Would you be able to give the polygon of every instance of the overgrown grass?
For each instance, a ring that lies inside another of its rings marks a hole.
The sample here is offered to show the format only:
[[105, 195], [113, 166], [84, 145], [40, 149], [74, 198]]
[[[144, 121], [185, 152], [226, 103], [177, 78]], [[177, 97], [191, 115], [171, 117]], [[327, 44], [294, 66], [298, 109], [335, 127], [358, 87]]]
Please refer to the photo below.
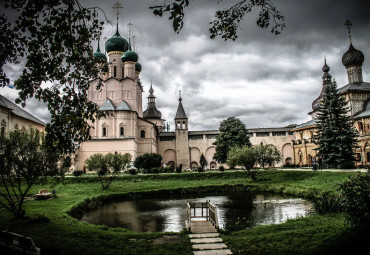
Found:
[[[167, 243], [161, 244], [153, 243], [154, 239], [165, 233], [137, 233], [121, 228], [112, 228], [105, 226], [97, 226], [81, 222], [68, 215], [69, 211], [88, 199], [101, 196], [120, 196], [124, 194], [146, 192], [160, 192], [166, 190], [165, 194], [176, 193], [201, 193], [211, 189], [216, 189], [220, 192], [241, 189], [255, 191], [265, 191], [288, 194], [308, 198], [312, 198], [325, 192], [336, 193], [336, 183], [355, 173], [308, 172], [290, 171], [277, 171], [270, 170], [261, 172], [260, 181], [252, 182], [243, 171], [235, 171], [154, 175], [120, 176], [111, 186], [109, 190], [102, 190], [99, 181], [93, 176], [72, 178], [66, 178], [65, 184], [56, 185], [57, 199], [42, 201], [33, 200], [25, 203], [26, 215], [30, 218], [16, 221], [12, 220], [12, 216], [4, 210], [0, 210], [0, 223], [3, 229], [31, 236], [39, 247], [58, 247], [63, 254], [192, 254], [191, 245], [185, 233], [179, 234], [181, 238], [179, 243]], [[307, 254], [323, 249], [325, 242], [333, 242], [345, 232], [344, 219], [340, 214], [322, 216], [315, 215], [277, 225], [258, 227], [254, 229], [224, 234], [225, 240], [235, 254], [266, 254]], [[35, 185], [29, 193], [34, 194], [46, 186]]]

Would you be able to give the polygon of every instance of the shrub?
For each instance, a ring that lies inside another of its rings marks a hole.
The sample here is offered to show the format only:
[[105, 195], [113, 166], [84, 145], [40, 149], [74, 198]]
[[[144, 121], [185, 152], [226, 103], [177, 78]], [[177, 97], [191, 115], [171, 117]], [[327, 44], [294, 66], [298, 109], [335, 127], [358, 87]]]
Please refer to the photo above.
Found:
[[160, 154], [152, 153], [146, 153], [142, 155], [141, 155], [136, 158], [134, 162], [134, 166], [138, 169], [143, 169], [147, 170], [148, 169], [152, 169], [161, 165], [162, 157]]
[[197, 170], [199, 172], [204, 172], [204, 169], [202, 167], [198, 167]]
[[224, 166], [220, 166], [219, 169], [219, 171], [224, 171], [225, 170]]
[[75, 170], [74, 172], [73, 170], [73, 175], [76, 177], [80, 176], [85, 173], [83, 172], [85, 171], [79, 170]]
[[165, 173], [173, 173], [174, 171], [173, 167], [166, 167], [162, 169], [162, 172]]
[[182, 172], [182, 168], [179, 166], [177, 166], [176, 169], [176, 173], [181, 173]]
[[132, 175], [136, 175], [138, 173], [136, 169], [132, 168], [128, 170], [128, 173]]
[[160, 170], [160, 168], [154, 168], [150, 171], [154, 174], [159, 174]]
[[348, 221], [352, 227], [364, 227], [369, 226], [370, 218], [370, 170], [365, 174], [361, 173], [353, 177], [348, 177], [348, 179], [339, 184], [339, 190], [343, 198], [343, 205], [346, 216]]
[[331, 194], [327, 193], [322, 194], [324, 195], [318, 197], [313, 201], [314, 207], [316, 212], [320, 214], [334, 213], [338, 213], [343, 211], [342, 199], [341, 196]]

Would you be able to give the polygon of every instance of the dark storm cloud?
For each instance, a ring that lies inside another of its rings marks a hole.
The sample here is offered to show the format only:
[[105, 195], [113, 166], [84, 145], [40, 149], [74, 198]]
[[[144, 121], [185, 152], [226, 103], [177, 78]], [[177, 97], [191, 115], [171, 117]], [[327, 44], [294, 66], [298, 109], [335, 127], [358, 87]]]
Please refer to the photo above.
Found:
[[[319, 95], [322, 88], [322, 67], [324, 63], [324, 53], [331, 69], [330, 74], [337, 80], [339, 88], [348, 83], [346, 71], [341, 62], [341, 57], [349, 47], [347, 30], [344, 25], [346, 18], [353, 22], [352, 37], [354, 46], [365, 54], [363, 69], [364, 81], [370, 81], [370, 33], [369, 1], [355, 0], [313, 0], [307, 1], [285, 0], [274, 0], [275, 5], [286, 18], [286, 28], [279, 37], [271, 34], [268, 29], [259, 29], [256, 25], [257, 12], [249, 13], [240, 25], [239, 37], [235, 42], [229, 41], [225, 42], [220, 38], [213, 40], [209, 39], [209, 22], [213, 20], [215, 11], [231, 5], [237, 1], [207, 1], [190, 1], [190, 6], [185, 11], [184, 29], [179, 34], [173, 33], [172, 24], [167, 15], [161, 18], [154, 16], [148, 6], [162, 3], [162, 0], [149, 0], [145, 1], [127, 0], [120, 1], [125, 6], [121, 12], [119, 26], [121, 35], [127, 38], [127, 24], [131, 21], [136, 37], [136, 49], [139, 54], [139, 61], [143, 67], [141, 78], [145, 91], [143, 95], [143, 109], [147, 106], [148, 91], [152, 80], [158, 107], [164, 117], [171, 125], [178, 105], [178, 90], [182, 91], [183, 105], [188, 116], [191, 130], [217, 129], [220, 122], [230, 116], [238, 117], [246, 123], [247, 127], [271, 127], [283, 126], [293, 123], [301, 123], [311, 119], [307, 112], [312, 110], [311, 103]], [[81, 1], [86, 6], [98, 6], [104, 10], [109, 19], [115, 22], [115, 16], [112, 7], [117, 0], [101, 1]], [[110, 38], [114, 33], [115, 26], [107, 25], [100, 41], [104, 45], [104, 37]]]

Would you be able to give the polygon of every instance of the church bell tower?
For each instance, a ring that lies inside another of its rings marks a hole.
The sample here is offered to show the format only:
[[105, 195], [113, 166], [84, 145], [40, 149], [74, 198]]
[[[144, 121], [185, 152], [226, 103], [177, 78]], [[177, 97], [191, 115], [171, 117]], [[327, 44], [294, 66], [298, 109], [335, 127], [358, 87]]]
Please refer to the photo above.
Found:
[[174, 119], [175, 121], [176, 143], [176, 148], [177, 166], [181, 166], [182, 170], [190, 167], [189, 149], [188, 134], [188, 119], [184, 110], [182, 103], [181, 93], [180, 91], [179, 100], [179, 104], [177, 110], [176, 115]]

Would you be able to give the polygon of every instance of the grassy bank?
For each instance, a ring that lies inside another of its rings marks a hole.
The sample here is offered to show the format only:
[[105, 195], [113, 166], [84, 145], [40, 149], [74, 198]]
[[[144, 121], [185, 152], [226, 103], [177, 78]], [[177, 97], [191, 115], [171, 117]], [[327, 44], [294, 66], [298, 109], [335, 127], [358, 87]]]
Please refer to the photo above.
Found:
[[[335, 192], [337, 183], [353, 173], [306, 172], [290, 171], [267, 171], [262, 173], [260, 182], [253, 182], [241, 171], [208, 173], [190, 173], [155, 175], [123, 176], [113, 183], [110, 189], [103, 191], [96, 177], [67, 178], [64, 184], [60, 184], [55, 187], [58, 198], [45, 201], [29, 201], [25, 203], [28, 219], [15, 221], [6, 211], [0, 209], [0, 223], [3, 229], [31, 236], [39, 247], [58, 247], [63, 254], [192, 254], [191, 246], [186, 234], [173, 234], [180, 237], [173, 241], [165, 241], [157, 238], [170, 233], [137, 233], [121, 228], [111, 228], [104, 226], [97, 226], [81, 222], [67, 214], [72, 210], [85, 201], [94, 197], [109, 196], [118, 197], [122, 194], [137, 194], [141, 192], [153, 192], [169, 194], [174, 193], [201, 193], [207, 190], [216, 190], [220, 192], [238, 189], [243, 186], [245, 190], [268, 191], [310, 198], [324, 192]], [[314, 252], [325, 248], [325, 244], [333, 242], [342, 235], [345, 228], [343, 216], [338, 215], [324, 216], [315, 215], [278, 225], [258, 227], [254, 229], [224, 234], [225, 240], [235, 254], [245, 254], [246, 246], [251, 254], [287, 254], [287, 250], [293, 254], [308, 254], [301, 251]], [[30, 191], [33, 195], [40, 189], [49, 187], [37, 185]], [[282, 249], [277, 249], [275, 245], [280, 245]], [[299, 242], [305, 243], [306, 246], [299, 245]], [[274, 253], [270, 251], [280, 251], [280, 253]], [[270, 245], [271, 249], [265, 248]]]

